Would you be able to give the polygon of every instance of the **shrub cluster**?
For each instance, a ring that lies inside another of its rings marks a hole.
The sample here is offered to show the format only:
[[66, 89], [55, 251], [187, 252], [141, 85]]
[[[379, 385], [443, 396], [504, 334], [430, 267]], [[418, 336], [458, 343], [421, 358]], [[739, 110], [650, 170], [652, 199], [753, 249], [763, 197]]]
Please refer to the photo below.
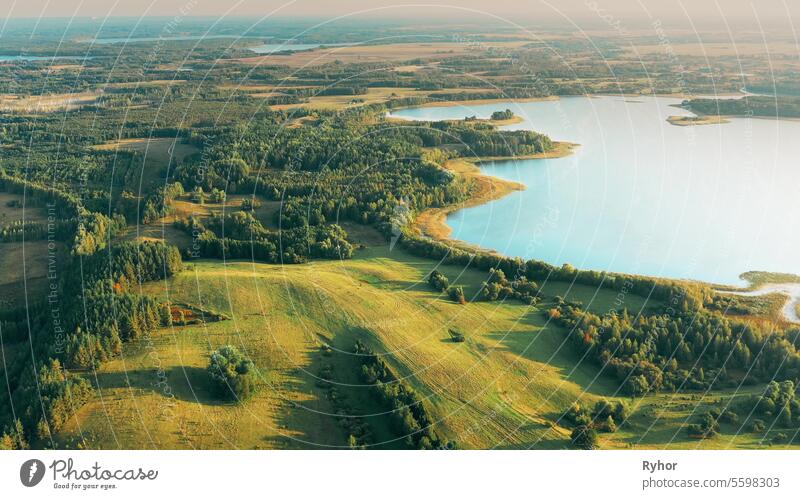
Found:
[[514, 114], [512, 110], [508, 109], [502, 111], [494, 111], [491, 115], [491, 120], [498, 120], [496, 121], [507, 120], [513, 118]]
[[241, 401], [250, 397], [255, 390], [254, 369], [253, 362], [235, 347], [227, 344], [211, 354], [207, 370], [215, 393], [222, 399]]
[[481, 291], [483, 299], [490, 301], [512, 299], [519, 300], [527, 304], [533, 304], [538, 303], [538, 287], [535, 282], [529, 281], [525, 276], [521, 276], [513, 281], [509, 281], [506, 277], [505, 273], [500, 269], [490, 269], [487, 281], [483, 282]]
[[572, 404], [568, 410], [563, 414], [562, 419], [577, 427], [584, 426], [602, 432], [615, 432], [619, 426], [628, 418], [628, 407], [621, 401], [611, 402], [601, 398], [591, 409], [583, 406], [577, 402]]
[[433, 270], [428, 277], [428, 284], [436, 290], [441, 291], [445, 291], [449, 286], [449, 281], [447, 277], [442, 273], [437, 270]]

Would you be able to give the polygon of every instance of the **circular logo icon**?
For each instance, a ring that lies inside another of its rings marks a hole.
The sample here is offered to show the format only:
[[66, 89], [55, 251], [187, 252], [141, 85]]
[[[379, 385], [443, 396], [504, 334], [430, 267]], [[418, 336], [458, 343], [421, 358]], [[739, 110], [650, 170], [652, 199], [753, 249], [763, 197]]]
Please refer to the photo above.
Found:
[[45, 466], [43, 462], [37, 459], [30, 459], [23, 463], [20, 469], [20, 479], [23, 485], [27, 487], [33, 487], [40, 483], [44, 476], [45, 472]]

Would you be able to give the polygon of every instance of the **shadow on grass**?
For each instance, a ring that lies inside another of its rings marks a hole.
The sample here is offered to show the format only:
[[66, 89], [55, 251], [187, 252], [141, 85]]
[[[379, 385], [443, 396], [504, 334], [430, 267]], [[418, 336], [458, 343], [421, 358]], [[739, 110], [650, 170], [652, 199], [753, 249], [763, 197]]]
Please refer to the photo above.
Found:
[[369, 430], [369, 449], [406, 449], [405, 441], [396, 434], [386, 407], [378, 401], [371, 385], [365, 384], [361, 378], [361, 359], [352, 353], [355, 340], [368, 338], [369, 331], [360, 327], [350, 327], [331, 338], [318, 334], [320, 344], [329, 346], [332, 350], [312, 349], [308, 352], [308, 362], [301, 368], [292, 369], [280, 390], [305, 394], [302, 402], [284, 400], [278, 423], [284, 435], [267, 438], [268, 446], [273, 448], [310, 449], [348, 448], [348, 439], [353, 423]]
[[198, 367], [179, 367], [170, 368], [163, 372], [152, 369], [141, 369], [107, 373], [98, 373], [96, 385], [102, 389], [127, 388], [138, 390], [149, 390], [155, 393], [169, 398], [173, 397], [179, 400], [198, 403], [206, 405], [231, 405], [233, 401], [224, 400], [214, 394], [207, 371]]
[[601, 396], [614, 396], [617, 389], [616, 383], [607, 375], [600, 372], [600, 367], [593, 359], [583, 358], [577, 353], [568, 338], [568, 330], [551, 324], [546, 324], [539, 310], [533, 310], [524, 317], [521, 323], [530, 326], [530, 329], [522, 331], [502, 331], [488, 334], [490, 338], [498, 342], [511, 352], [526, 359], [554, 367], [564, 379], [579, 384], [589, 394]]

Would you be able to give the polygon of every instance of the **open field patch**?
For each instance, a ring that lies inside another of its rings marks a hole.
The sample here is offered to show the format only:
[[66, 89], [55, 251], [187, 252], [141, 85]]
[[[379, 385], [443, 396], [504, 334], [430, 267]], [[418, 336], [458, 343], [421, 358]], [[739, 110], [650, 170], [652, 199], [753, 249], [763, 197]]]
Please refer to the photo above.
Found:
[[[280, 104], [269, 107], [276, 110], [282, 110], [300, 108], [330, 110], [337, 110], [379, 103], [385, 103], [391, 100], [412, 97], [427, 97], [432, 99], [440, 105], [456, 105], [464, 102], [437, 100], [437, 96], [446, 94], [450, 96], [453, 94], [478, 92], [485, 93], [500, 93], [495, 89], [460, 88], [443, 91], [434, 91], [400, 87], [370, 87], [365, 94], [355, 95], [319, 95], [308, 98], [307, 102], [296, 104]], [[271, 97], [278, 94], [267, 94], [261, 95], [254, 92], [253, 97]]]
[[67, 111], [77, 109], [82, 106], [91, 104], [97, 101], [101, 94], [94, 92], [82, 92], [78, 93], [70, 93], [26, 96], [22, 96], [7, 94], [0, 95], [0, 112], [5, 112], [27, 114], [49, 113], [59, 111]]
[[[261, 65], [275, 65], [297, 67], [317, 66], [338, 61], [342, 63], [367, 63], [404, 61], [414, 59], [442, 59], [472, 53], [475, 49], [468, 44], [447, 42], [441, 43], [417, 43], [374, 45], [363, 45], [322, 48], [282, 55], [278, 54], [249, 57], [232, 60], [232, 62]], [[523, 46], [526, 42], [515, 41], [509, 42], [486, 42], [487, 46], [509, 49]]]
[[57, 270], [65, 257], [63, 244], [58, 242], [53, 243], [53, 251], [51, 255], [47, 240], [35, 241], [0, 243], [0, 268], [4, 269], [0, 276], [0, 309], [26, 306], [26, 298], [29, 303], [34, 303], [44, 298], [49, 288], [48, 269], [52, 269], [57, 279]]
[[44, 208], [37, 206], [26, 205], [24, 197], [19, 194], [4, 192], [0, 192], [0, 227], [10, 223], [18, 221], [33, 222], [38, 222], [47, 221], [46, 212]]
[[[201, 203], [193, 201], [191, 195], [184, 195], [172, 201], [170, 214], [147, 224], [135, 224], [131, 220], [122, 237], [123, 240], [163, 240], [175, 245], [182, 249], [190, 247], [192, 243], [191, 236], [182, 230], [175, 227], [173, 223], [179, 220], [185, 221], [192, 217], [204, 220], [214, 216], [241, 210], [243, 199], [253, 199], [253, 195], [229, 195], [223, 203], [215, 203], [207, 201]], [[253, 211], [253, 215], [267, 228], [277, 229], [276, 215], [280, 208], [280, 201], [269, 201], [255, 195], [258, 205]]]

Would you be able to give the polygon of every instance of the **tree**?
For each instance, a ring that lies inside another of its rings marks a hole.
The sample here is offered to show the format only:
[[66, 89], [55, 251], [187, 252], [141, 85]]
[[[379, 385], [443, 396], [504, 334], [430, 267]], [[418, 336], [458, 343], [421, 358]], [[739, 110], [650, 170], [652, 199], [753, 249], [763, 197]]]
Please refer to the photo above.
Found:
[[192, 200], [197, 203], [200, 204], [204, 204], [204, 203], [206, 196], [202, 187], [198, 185], [192, 193]]
[[584, 425], [590, 425], [592, 418], [587, 409], [582, 406], [577, 402], [575, 402], [564, 412], [563, 418], [573, 424], [579, 426]]
[[16, 419], [13, 426], [5, 431], [0, 438], [0, 450], [24, 450], [29, 448], [25, 435], [23, 427], [19, 419]]
[[466, 304], [466, 299], [464, 294], [463, 287], [459, 286], [450, 286], [448, 289], [448, 294], [451, 299], [456, 302], [462, 304]]
[[580, 425], [574, 429], [571, 435], [571, 441], [574, 446], [580, 449], [589, 450], [597, 448], [597, 435], [595, 430], [586, 425]]
[[214, 389], [221, 398], [241, 400], [248, 398], [254, 392], [255, 386], [253, 375], [253, 362], [233, 346], [227, 345], [220, 348], [211, 354], [209, 364], [207, 369]]
[[646, 378], [642, 375], [632, 376], [625, 381], [625, 390], [630, 394], [634, 396], [639, 396], [647, 393], [650, 387], [648, 382]]
[[261, 203], [253, 197], [253, 198], [242, 198], [241, 209], [244, 211], [252, 211], [260, 207]]
[[433, 270], [428, 277], [428, 281], [431, 286], [438, 291], [442, 291], [446, 290], [449, 286], [449, 281], [447, 277], [442, 273], [437, 270]]
[[491, 116], [491, 120], [508, 120], [514, 117], [514, 113], [509, 108], [504, 111], [494, 111]]
[[463, 342], [465, 341], [465, 337], [464, 333], [459, 330], [455, 328], [449, 328], [448, 333], [451, 339], [451, 341], [458, 343]]
[[715, 415], [710, 412], [706, 412], [700, 419], [699, 423], [687, 425], [687, 432], [690, 437], [702, 439], [711, 438], [719, 432], [720, 428]]
[[598, 427], [603, 431], [611, 433], [616, 432], [617, 426], [612, 416], [608, 415], [605, 420], [599, 423]]
[[226, 196], [226, 191], [215, 188], [212, 188], [210, 195], [210, 200], [214, 203], [224, 203]]
[[162, 326], [167, 327], [173, 325], [171, 308], [169, 304], [165, 302], [159, 309], [160, 322]]

